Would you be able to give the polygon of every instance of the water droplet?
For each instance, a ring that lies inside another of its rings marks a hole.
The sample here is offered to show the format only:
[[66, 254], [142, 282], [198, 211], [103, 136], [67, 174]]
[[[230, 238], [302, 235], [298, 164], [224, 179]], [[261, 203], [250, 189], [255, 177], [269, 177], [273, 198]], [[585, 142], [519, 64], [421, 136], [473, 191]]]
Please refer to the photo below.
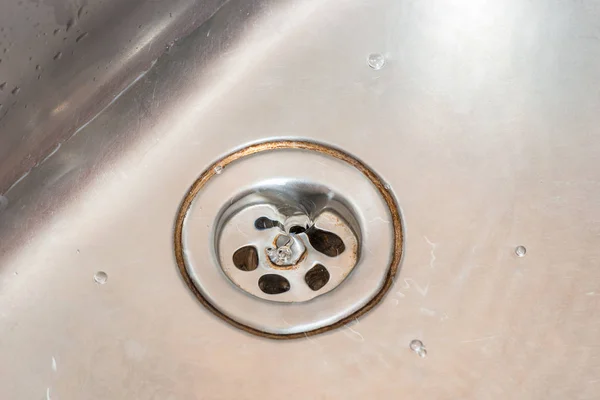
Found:
[[385, 59], [383, 55], [378, 53], [373, 53], [368, 56], [367, 61], [368, 65], [375, 70], [380, 70], [385, 64]]
[[67, 22], [66, 27], [66, 32], [67, 32], [71, 29], [74, 24], [74, 20], [73, 19], [69, 19]]
[[525, 246], [520, 245], [515, 248], [515, 254], [519, 257], [523, 257], [526, 255], [526, 251], [527, 251]]
[[76, 38], [76, 43], [88, 36], [88, 32], [86, 32], [80, 35]]
[[53, 35], [56, 36], [60, 31], [60, 29], [56, 29], [53, 31]]
[[84, 8], [84, 6], [82, 6], [78, 9], [77, 13], [77, 17], [78, 19], [81, 18], [82, 13]]
[[218, 175], [222, 173], [223, 171], [223, 167], [220, 165], [216, 165], [218, 166], [214, 167], [214, 173]]
[[142, 27], [141, 23], [138, 27], [138, 28], [142, 28]]
[[59, 60], [62, 56], [62, 52], [58, 51], [60, 52], [57, 52], [53, 58], [55, 60]]
[[42, 67], [38, 64], [39, 65], [36, 65], [35, 69], [39, 71], [41, 68]]
[[107, 282], [108, 276], [105, 271], [99, 271], [94, 274], [94, 281], [99, 284], [104, 284]]
[[423, 358], [427, 356], [427, 351], [422, 341], [416, 339], [411, 341], [409, 346], [412, 351], [413, 351], [421, 357]]
[[16, 87], [10, 92], [14, 95], [16, 95], [20, 92], [20, 88], [19, 87]]
[[0, 84], [0, 90], [4, 90], [4, 88], [5, 88], [7, 84], [8, 83], [4, 82]]
[[385, 185], [384, 183], [384, 188], [387, 190], [391, 190], [391, 185], [387, 183]]

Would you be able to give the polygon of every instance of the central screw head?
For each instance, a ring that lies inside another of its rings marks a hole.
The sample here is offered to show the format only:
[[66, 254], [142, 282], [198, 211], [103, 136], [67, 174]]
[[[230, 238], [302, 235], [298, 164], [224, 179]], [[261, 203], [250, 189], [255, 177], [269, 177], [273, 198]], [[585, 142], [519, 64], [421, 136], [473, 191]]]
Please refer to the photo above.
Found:
[[302, 257], [306, 249], [301, 239], [293, 235], [288, 235], [280, 234], [274, 241], [275, 246], [270, 246], [266, 248], [266, 252], [271, 262], [278, 266], [291, 266], [297, 264]]

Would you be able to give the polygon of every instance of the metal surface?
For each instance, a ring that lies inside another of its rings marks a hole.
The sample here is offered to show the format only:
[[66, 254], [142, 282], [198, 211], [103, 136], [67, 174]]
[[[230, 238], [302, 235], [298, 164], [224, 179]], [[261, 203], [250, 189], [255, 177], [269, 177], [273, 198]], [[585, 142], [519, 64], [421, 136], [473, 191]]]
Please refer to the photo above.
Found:
[[172, 0], [166, 1], [120, 0], [3, 0], [0, 5], [0, 133], [0, 193], [4, 193], [12, 184], [41, 162], [104, 108], [178, 39], [206, 21], [226, 0]]
[[[0, 399], [178, 399], [285, 398], [548, 399], [597, 399], [600, 391], [600, 177], [599, 158], [600, 4], [595, 1], [356, 1], [301, 0], [277, 2], [228, 2], [210, 20], [177, 44], [110, 106], [5, 194], [8, 203], [0, 218]], [[216, 159], [248, 144], [283, 137], [310, 139], [344, 149], [378, 172], [393, 190], [403, 211], [406, 239], [401, 270], [390, 293], [366, 316], [324, 335], [285, 342], [261, 339], [232, 328], [200, 306], [181, 281], [172, 252], [173, 218], [191, 182]], [[386, 57], [382, 69], [371, 68], [366, 60], [376, 52]], [[428, 357], [420, 358], [409, 346], [414, 339], [422, 342]], [[21, 162], [7, 159], [2, 145], [2, 170]], [[101, 286], [93, 280], [97, 271], [104, 271], [108, 279]], [[0, 129], [2, 141], [14, 131], [3, 125]], [[528, 250], [523, 258], [514, 253], [520, 244]]]

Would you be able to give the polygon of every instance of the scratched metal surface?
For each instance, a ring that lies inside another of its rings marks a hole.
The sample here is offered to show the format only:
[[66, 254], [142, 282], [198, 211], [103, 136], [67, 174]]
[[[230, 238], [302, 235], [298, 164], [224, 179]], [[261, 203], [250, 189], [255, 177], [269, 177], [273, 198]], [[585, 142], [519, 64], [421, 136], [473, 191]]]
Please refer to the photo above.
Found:
[[188, 33], [212, 15], [225, 0], [180, 0], [158, 1], [130, 0], [3, 0], [0, 4], [0, 193], [4, 193], [16, 181], [54, 151], [86, 122], [111, 102], [113, 98], [165, 51], [167, 45]]
[[[599, 2], [497, 1], [293, 0], [281, 2], [247, 2], [231, 0], [197, 30], [179, 42], [103, 112], [6, 194], [8, 204], [0, 217], [0, 399], [120, 399], [341, 398], [496, 399], [597, 399], [600, 395], [600, 187], [599, 153], [600, 9]], [[231, 328], [202, 308], [188, 291], [176, 270], [171, 241], [176, 210], [189, 185], [212, 160], [248, 143], [278, 137], [300, 137], [338, 146], [361, 159], [390, 183], [404, 214], [406, 241], [400, 273], [388, 297], [365, 317], [334, 332], [301, 340], [278, 342], [255, 337]], [[377, 72], [367, 66], [365, 57], [374, 51], [386, 55], [386, 66]], [[429, 355], [422, 359], [408, 348], [411, 339], [423, 340]], [[96, 270], [106, 271], [109, 280], [102, 286], [92, 280]], [[528, 248], [524, 258], [514, 256], [517, 244]]]

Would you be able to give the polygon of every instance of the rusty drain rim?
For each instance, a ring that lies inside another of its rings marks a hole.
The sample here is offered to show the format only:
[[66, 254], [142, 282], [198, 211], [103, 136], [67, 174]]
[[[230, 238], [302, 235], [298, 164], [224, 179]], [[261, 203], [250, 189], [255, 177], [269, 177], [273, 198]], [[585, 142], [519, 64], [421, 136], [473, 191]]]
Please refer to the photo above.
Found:
[[[178, 211], [175, 224], [174, 239], [175, 255], [180, 273], [189, 288], [198, 300], [212, 313], [238, 329], [260, 336], [273, 339], [294, 339], [319, 334], [342, 326], [353, 320], [362, 316], [378, 304], [390, 288], [398, 269], [402, 254], [403, 235], [401, 218], [397, 204], [387, 185], [383, 182], [375, 172], [354, 157], [340, 150], [314, 142], [291, 140], [279, 140], [251, 145], [229, 154], [208, 167], [192, 185], [185, 196]], [[284, 333], [267, 332], [247, 325], [238, 321], [223, 313], [206, 298], [196, 286], [187, 268], [184, 253], [184, 224], [186, 216], [195, 198], [202, 189], [215, 175], [219, 175], [225, 167], [245, 157], [264, 152], [273, 151], [287, 149], [309, 150], [333, 157], [346, 163], [358, 170], [372, 183], [385, 203], [390, 214], [393, 234], [393, 241], [391, 259], [380, 289], [364, 306], [348, 315], [328, 325], [302, 332]]]

